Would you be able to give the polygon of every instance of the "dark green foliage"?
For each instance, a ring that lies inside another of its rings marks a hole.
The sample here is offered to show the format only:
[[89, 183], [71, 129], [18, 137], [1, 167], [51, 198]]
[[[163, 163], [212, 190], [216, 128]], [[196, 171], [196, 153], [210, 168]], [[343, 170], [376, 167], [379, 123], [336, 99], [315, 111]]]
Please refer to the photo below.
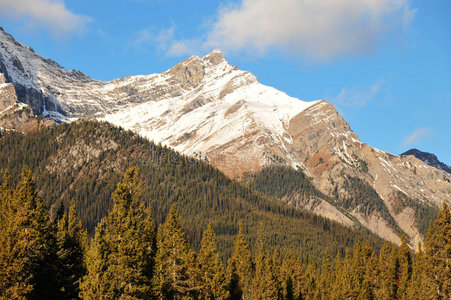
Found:
[[230, 295], [231, 299], [241, 299], [241, 297], [246, 297], [244, 298], [249, 299], [250, 295], [250, 285], [252, 277], [252, 261], [248, 243], [244, 235], [241, 221], [239, 225], [239, 230], [235, 242], [234, 251], [230, 259], [228, 260], [227, 273]]
[[55, 235], [56, 230], [49, 218], [48, 212], [40, 198], [36, 195], [34, 183], [31, 176], [31, 170], [25, 166], [22, 170], [21, 178], [14, 192], [9, 184], [9, 175], [5, 173], [4, 183], [1, 188], [2, 204], [2, 209], [6, 209], [0, 224], [1, 241], [0, 250], [0, 295], [6, 298], [53, 299], [60, 297], [57, 276], [59, 264], [57, 253], [57, 245]]
[[443, 203], [443, 208], [439, 211], [437, 219], [432, 222], [427, 232], [425, 244], [425, 260], [422, 286], [429, 292], [427, 296], [428, 299], [449, 299], [451, 296], [451, 213], [446, 203]]
[[30, 170], [24, 167], [21, 179], [15, 190], [10, 186], [7, 172], [0, 188], [1, 201], [0, 246], [0, 299], [73, 299], [78, 297], [78, 281], [86, 265], [88, 271], [82, 282], [80, 297], [84, 299], [226, 299], [229, 293], [231, 299], [446, 299], [450, 296], [451, 214], [445, 203], [428, 231], [425, 252], [419, 250], [413, 261], [405, 236], [399, 248], [385, 242], [378, 256], [368, 242], [355, 242], [352, 251], [348, 247], [344, 258], [338, 253], [334, 263], [326, 252], [319, 267], [314, 263], [302, 264], [300, 247], [293, 247], [291, 256], [281, 255], [277, 248], [270, 256], [267, 238], [272, 235], [260, 223], [258, 233], [257, 251], [253, 265], [242, 226], [237, 237], [234, 254], [229, 261], [227, 277], [216, 250], [215, 233], [211, 225], [204, 232], [200, 249], [197, 253], [191, 249], [184, 233], [182, 221], [173, 204], [164, 223], [159, 226], [156, 249], [154, 239], [154, 225], [149, 212], [139, 200], [142, 184], [138, 177], [136, 168], [129, 168], [113, 194], [113, 207], [97, 226], [95, 237], [91, 239], [88, 255], [83, 255], [87, 237], [75, 215], [74, 204], [67, 213], [63, 213], [58, 221], [58, 232], [40, 199], [36, 196]]
[[81, 286], [81, 295], [86, 299], [99, 299], [103, 298], [110, 299], [148, 299], [152, 296], [151, 281], [153, 270], [153, 256], [155, 252], [154, 229], [153, 221], [145, 209], [143, 201], [140, 200], [142, 184], [138, 176], [138, 170], [132, 166], [126, 170], [123, 178], [112, 195], [113, 205], [112, 209], [96, 228], [96, 234], [88, 255], [87, 275], [83, 279]]
[[204, 232], [197, 260], [196, 271], [198, 273], [199, 285], [199, 299], [228, 299], [229, 295], [224, 267], [217, 252], [216, 240], [215, 233], [212, 226], [210, 224]]
[[[234, 238], [238, 230], [238, 220], [242, 220], [244, 233], [248, 236], [251, 247], [251, 252], [255, 252], [256, 224], [263, 222], [267, 234], [268, 248], [270, 252], [275, 246], [279, 247], [282, 255], [295, 248], [302, 247], [307, 259], [320, 261], [319, 254], [327, 246], [333, 255], [352, 245], [355, 240], [369, 239], [372, 245], [377, 248], [381, 246], [381, 240], [363, 229], [353, 230], [318, 216], [287, 206], [226, 177], [220, 172], [204, 162], [183, 156], [167, 148], [152, 143], [132, 133], [103, 122], [83, 121], [42, 128], [37, 131], [25, 134], [14, 132], [5, 133], [0, 139], [0, 170], [9, 169], [14, 183], [23, 163], [30, 165], [37, 183], [38, 193], [48, 207], [57, 208], [62, 202], [67, 206], [71, 198], [75, 200], [78, 215], [88, 230], [92, 234], [96, 225], [112, 206], [111, 193], [129, 165], [136, 165], [140, 170], [140, 177], [143, 182], [142, 198], [146, 205], [150, 205], [156, 225], [162, 223], [172, 204], [176, 203], [183, 218], [183, 225], [190, 243], [195, 249], [199, 249], [203, 230], [210, 222], [217, 233], [218, 250], [223, 261], [231, 256]], [[304, 180], [307, 193], [316, 193], [308, 180]], [[301, 172], [294, 175], [305, 179]]]
[[58, 276], [61, 289], [62, 298], [71, 299], [77, 299], [80, 291], [79, 286], [79, 281], [86, 273], [86, 268], [84, 259], [87, 245], [88, 237], [81, 223], [76, 217], [75, 204], [72, 200], [69, 213], [65, 213], [58, 222], [57, 240], [58, 248], [57, 254], [59, 261], [59, 269]]
[[[278, 198], [286, 197], [291, 200], [296, 197], [302, 200], [312, 197], [327, 198], [327, 197], [314, 187], [309, 178], [300, 170], [294, 170], [288, 167], [276, 167], [274, 166], [265, 168], [257, 173], [244, 175], [243, 181], [247, 183], [252, 188], [264, 194]], [[296, 203], [295, 206], [300, 206], [300, 203]]]
[[398, 258], [397, 256], [399, 268], [398, 273], [398, 289], [397, 293], [399, 299], [409, 299], [407, 292], [409, 282], [411, 281], [412, 271], [412, 257], [411, 252], [407, 243], [407, 239], [406, 235], [402, 235], [402, 243], [398, 250]]
[[199, 288], [195, 285], [197, 281], [195, 277], [196, 271], [194, 265], [195, 256], [191, 251], [187, 240], [183, 231], [182, 225], [175, 204], [171, 208], [164, 224], [160, 225], [157, 237], [157, 250], [155, 260], [155, 269], [153, 277], [153, 289], [156, 295], [160, 299], [178, 299], [186, 297], [190, 295], [197, 295]]
[[251, 299], [277, 299], [279, 294], [277, 284], [278, 279], [274, 271], [273, 264], [271, 257], [268, 253], [267, 247], [262, 227], [260, 227], [258, 236], [259, 236], [257, 244], [258, 244], [258, 251], [255, 260], [255, 270], [253, 278], [251, 284], [250, 289]]

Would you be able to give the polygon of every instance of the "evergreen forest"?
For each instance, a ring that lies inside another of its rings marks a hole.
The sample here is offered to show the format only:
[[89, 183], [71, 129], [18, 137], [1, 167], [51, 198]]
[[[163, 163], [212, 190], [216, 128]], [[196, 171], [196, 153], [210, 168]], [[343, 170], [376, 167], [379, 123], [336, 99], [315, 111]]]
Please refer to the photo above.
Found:
[[[266, 191], [256, 191], [253, 186], [230, 179], [206, 162], [186, 157], [170, 149], [153, 143], [133, 133], [104, 122], [90, 121], [78, 121], [56, 126], [44, 127], [36, 131], [25, 133], [11, 131], [2, 133], [0, 137], [0, 171], [9, 170], [11, 186], [17, 185], [21, 177], [22, 168], [25, 164], [31, 169], [37, 195], [49, 210], [52, 219], [66, 211], [73, 200], [79, 218], [90, 236], [94, 235], [96, 226], [113, 207], [112, 193], [130, 165], [139, 168], [139, 177], [142, 182], [141, 201], [151, 208], [153, 219], [156, 225], [163, 223], [173, 203], [177, 206], [188, 241], [196, 251], [200, 250], [203, 232], [210, 223], [215, 231], [220, 258], [225, 263], [232, 253], [235, 238], [239, 229], [238, 222], [242, 221], [242, 229], [248, 239], [250, 250], [254, 255], [257, 251], [258, 227], [263, 226], [268, 247], [271, 251], [277, 247], [284, 256], [294, 249], [302, 248], [304, 261], [320, 263], [322, 254], [327, 247], [332, 255], [344, 255], [346, 249], [358, 241], [367, 240], [373, 249], [380, 250], [384, 241], [364, 228], [350, 228], [282, 202]], [[305, 177], [306, 191], [318, 193]]]
[[204, 226], [199, 247], [194, 249], [187, 236], [180, 210], [173, 202], [163, 220], [158, 226], [154, 219], [151, 205], [142, 200], [145, 188], [137, 167], [128, 167], [111, 195], [112, 206], [95, 227], [94, 234], [90, 236], [78, 216], [75, 201], [71, 201], [68, 209], [61, 208], [51, 215], [37, 192], [30, 168], [24, 166], [18, 179], [5, 170], [0, 191], [0, 298], [5, 299], [449, 299], [451, 292], [451, 212], [445, 203], [429, 226], [424, 245], [418, 245], [417, 253], [412, 253], [404, 236], [400, 247], [385, 243], [377, 250], [367, 240], [356, 241], [342, 253], [338, 252], [333, 257], [327, 247], [319, 252], [320, 262], [306, 259], [303, 247], [292, 247], [290, 252], [282, 253], [278, 247], [271, 247], [270, 236], [262, 223], [256, 225], [255, 252], [240, 220], [230, 256], [224, 261], [219, 253], [215, 227], [211, 224]]

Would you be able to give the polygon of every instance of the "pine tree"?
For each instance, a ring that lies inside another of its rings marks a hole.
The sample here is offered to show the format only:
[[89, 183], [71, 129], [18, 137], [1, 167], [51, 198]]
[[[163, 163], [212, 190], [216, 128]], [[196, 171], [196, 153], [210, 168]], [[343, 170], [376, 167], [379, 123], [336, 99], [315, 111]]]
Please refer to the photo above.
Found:
[[2, 184], [0, 187], [0, 260], [0, 299], [6, 299], [13, 296], [14, 292], [17, 299], [29, 292], [27, 291], [32, 289], [32, 285], [27, 282], [22, 282], [22, 291], [13, 291], [14, 279], [14, 274], [10, 264], [13, 258], [11, 257], [13, 248], [16, 242], [15, 232], [12, 229], [14, 225], [15, 213], [15, 208], [12, 206], [14, 190], [10, 185], [10, 176], [8, 170], [5, 170]]
[[378, 276], [379, 272], [378, 267], [378, 259], [377, 255], [373, 252], [367, 262], [365, 268], [365, 273], [363, 279], [362, 285], [360, 291], [359, 299], [366, 300], [371, 300], [375, 299], [375, 291], [378, 285]]
[[355, 279], [360, 287], [363, 282], [366, 271], [366, 266], [372, 254], [372, 249], [368, 242], [361, 242], [359, 241], [353, 245], [353, 250], [352, 267]]
[[250, 299], [250, 286], [252, 275], [252, 262], [248, 244], [244, 236], [242, 223], [240, 221], [239, 226], [239, 231], [235, 243], [234, 251], [231, 258], [229, 259], [227, 269], [227, 273], [228, 287], [230, 294], [231, 299], [243, 299], [245, 300]]
[[280, 277], [282, 289], [283, 299], [304, 299], [302, 292], [304, 285], [304, 267], [300, 258], [295, 257], [295, 253], [291, 253], [290, 255], [283, 260], [281, 269], [280, 270]]
[[339, 298], [341, 294], [341, 284], [340, 279], [342, 275], [343, 269], [343, 263], [342, 258], [340, 254], [340, 252], [337, 252], [334, 262], [334, 281], [332, 285], [331, 294], [331, 298], [334, 299], [339, 299]]
[[80, 292], [79, 286], [79, 282], [86, 272], [86, 268], [84, 259], [87, 245], [87, 234], [76, 215], [75, 202], [71, 200], [71, 205], [69, 210], [69, 214], [64, 213], [62, 217], [58, 222], [57, 242], [58, 244], [58, 257], [60, 264], [60, 270], [59, 274], [62, 297], [66, 299], [77, 299]]
[[6, 169], [3, 176], [3, 181], [1, 186], [0, 187], [0, 230], [5, 229], [7, 228], [3, 225], [5, 225], [8, 219], [12, 212], [11, 209], [11, 204], [12, 200], [13, 190], [10, 185], [10, 175], [8, 169]]
[[332, 287], [334, 280], [334, 273], [332, 261], [328, 250], [326, 250], [325, 254], [324, 254], [321, 266], [321, 269], [317, 285], [317, 288], [320, 294], [320, 298], [323, 299], [330, 299], [331, 297], [331, 293]]
[[224, 268], [217, 252], [215, 233], [210, 223], [206, 231], [204, 232], [199, 253], [197, 257], [198, 270], [200, 275], [200, 299], [228, 299], [229, 293], [227, 290], [227, 286]]
[[110, 283], [111, 278], [106, 277], [110, 275], [107, 271], [109, 267], [109, 257], [111, 250], [110, 250], [107, 230], [106, 219], [104, 217], [96, 227], [95, 231], [95, 235], [89, 246], [86, 256], [87, 273], [83, 278], [80, 284], [80, 295], [82, 299], [107, 299], [111, 284]]
[[271, 266], [270, 264], [271, 269], [271, 273], [273, 274], [275, 285], [275, 287], [277, 291], [277, 298], [281, 299], [283, 294], [281, 279], [281, 267], [282, 261], [279, 250], [275, 249], [272, 256], [271, 261]]
[[189, 276], [190, 270], [189, 270], [193, 257], [190, 251], [188, 242], [182, 229], [181, 220], [177, 212], [175, 205], [172, 206], [164, 224], [159, 227], [157, 238], [157, 251], [155, 259], [155, 268], [153, 280], [153, 287], [159, 299], [180, 299], [189, 295], [195, 287], [190, 284]]
[[384, 245], [380, 251], [378, 267], [378, 280], [377, 287], [375, 293], [377, 299], [396, 299], [397, 275], [397, 271], [396, 252], [393, 251], [387, 241]]
[[306, 267], [303, 278], [302, 295], [304, 298], [309, 299], [314, 299], [317, 294], [317, 269], [315, 265], [311, 263]]
[[251, 284], [251, 299], [277, 299], [278, 293], [277, 285], [275, 275], [271, 267], [272, 262], [271, 257], [267, 254], [266, 247], [266, 241], [263, 232], [262, 225], [260, 225], [257, 244], [258, 244], [258, 249], [256, 261], [255, 272], [254, 277]]
[[409, 299], [407, 292], [408, 285], [410, 281], [412, 273], [412, 259], [410, 249], [407, 243], [407, 238], [404, 234], [401, 239], [402, 243], [398, 250], [399, 269], [398, 280], [398, 289], [397, 294], [399, 299]]
[[425, 272], [425, 255], [422, 249], [421, 242], [418, 245], [418, 250], [413, 260], [412, 273], [411, 279], [408, 284], [407, 295], [407, 299], [418, 300], [426, 298], [422, 296], [424, 293], [423, 284], [423, 280]]
[[[55, 230], [52, 226], [46, 209], [41, 199], [37, 197], [31, 174], [31, 170], [25, 166], [22, 171], [22, 177], [14, 192], [11, 201], [8, 201], [10, 217], [5, 222], [6, 228], [2, 229], [4, 235], [1, 240], [6, 243], [2, 246], [0, 256], [2, 269], [1, 274], [1, 295], [7, 299], [24, 298], [43, 298], [52, 299], [58, 297], [58, 285], [56, 279], [56, 249]], [[6, 184], [4, 180], [4, 186], [1, 190], [5, 190]]]
[[293, 281], [292, 274], [292, 264], [291, 266], [292, 259], [292, 255], [294, 254], [290, 254], [290, 256], [286, 257], [282, 262], [282, 264], [280, 270], [280, 279], [283, 299], [291, 300], [294, 299]]
[[436, 220], [432, 222], [426, 235], [425, 248], [425, 290], [429, 290], [431, 299], [447, 299], [451, 294], [451, 213], [445, 201], [442, 208], [439, 212]]
[[[354, 267], [353, 261], [350, 250], [346, 248], [346, 255], [344, 260], [341, 266], [340, 272], [336, 275], [335, 293], [335, 297], [342, 299], [355, 299], [358, 297], [360, 290], [360, 286], [357, 274], [357, 270]], [[358, 253], [355, 254], [358, 256]]]
[[127, 169], [122, 180], [112, 195], [113, 205], [112, 211], [97, 226], [94, 240], [88, 253], [88, 273], [84, 278], [81, 287], [81, 295], [85, 298], [125, 299], [143, 299], [150, 298], [152, 294], [150, 282], [151, 266], [153, 265], [154, 237], [153, 222], [149, 213], [146, 216], [146, 210], [143, 202], [139, 200], [141, 193], [141, 182], [136, 168], [132, 167]]

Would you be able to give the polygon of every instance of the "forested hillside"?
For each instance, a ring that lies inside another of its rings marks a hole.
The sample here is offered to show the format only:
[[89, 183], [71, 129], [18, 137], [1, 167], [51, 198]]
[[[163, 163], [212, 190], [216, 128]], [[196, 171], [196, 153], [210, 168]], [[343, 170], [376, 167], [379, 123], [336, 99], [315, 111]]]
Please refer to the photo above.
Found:
[[132, 133], [103, 122], [84, 121], [45, 128], [30, 133], [8, 132], [2, 133], [0, 140], [0, 170], [8, 169], [11, 174], [12, 184], [16, 184], [23, 165], [28, 165], [33, 173], [33, 177], [36, 182], [37, 192], [54, 216], [63, 203], [67, 208], [71, 199], [75, 200], [75, 205], [79, 216], [89, 232], [93, 233], [94, 229], [98, 222], [112, 206], [111, 195], [120, 179], [128, 166], [138, 166], [143, 184], [142, 202], [150, 204], [156, 224], [162, 223], [172, 204], [176, 204], [183, 219], [183, 225], [187, 232], [190, 243], [195, 249], [199, 248], [203, 230], [210, 222], [218, 235], [217, 240], [221, 256], [224, 260], [231, 255], [233, 239], [238, 231], [238, 221], [243, 221], [243, 230], [249, 239], [251, 250], [256, 252], [257, 226], [261, 223], [267, 236], [268, 248], [273, 249], [276, 245], [283, 254], [302, 247], [305, 258], [311, 261], [319, 261], [320, 254], [328, 248], [333, 255], [338, 252], [344, 253], [344, 247], [348, 247], [358, 240], [369, 240], [370, 244], [377, 249], [382, 246], [382, 241], [361, 228], [351, 229], [310, 213], [285, 205], [228, 178], [218, 171], [204, 162], [183, 156], [167, 148], [156, 145]]
[[410, 252], [405, 235], [399, 248], [386, 243], [378, 253], [366, 242], [357, 241], [352, 248], [347, 248], [344, 256], [339, 253], [333, 259], [327, 251], [321, 257], [321, 264], [307, 262], [303, 257], [301, 248], [293, 247], [290, 253], [282, 255], [277, 246], [272, 252], [267, 241], [268, 234], [262, 225], [258, 225], [257, 251], [253, 255], [249, 249], [249, 242], [241, 224], [235, 239], [233, 253], [225, 265], [218, 254], [215, 230], [211, 225], [204, 227], [200, 250], [194, 250], [187, 239], [176, 205], [172, 205], [164, 222], [156, 229], [150, 208], [145, 206], [141, 198], [144, 186], [135, 167], [128, 168], [111, 197], [113, 207], [96, 227], [94, 238], [89, 238], [78, 219], [73, 201], [68, 213], [57, 213], [54, 219], [50, 217], [41, 199], [37, 196], [30, 170], [25, 167], [22, 172], [20, 181], [15, 188], [11, 185], [10, 174], [5, 172], [0, 191], [0, 299], [419, 299], [448, 299], [451, 294], [450, 276], [451, 214], [445, 203], [428, 231], [424, 249], [420, 245], [415, 256]]
[[[336, 189], [333, 193], [335, 197], [330, 197], [325, 195], [316, 189], [309, 178], [304, 174], [302, 170], [296, 170], [286, 167], [274, 166], [263, 169], [256, 173], [245, 174], [243, 182], [247, 183], [249, 187], [264, 194], [291, 204], [297, 207], [301, 207], [307, 203], [312, 201], [323, 200], [329, 202], [339, 209], [344, 215], [350, 216], [345, 212], [351, 210], [356, 210], [368, 217], [373, 211], [377, 211], [387, 221], [388, 225], [401, 235], [405, 233], [398, 225], [396, 221], [391, 215], [384, 202], [375, 190], [367, 183], [359, 178], [343, 175], [344, 179], [343, 190], [345, 191], [340, 194]], [[425, 203], [420, 203], [411, 199], [399, 191], [392, 194], [391, 198], [394, 203], [395, 215], [398, 215], [404, 208], [408, 207], [414, 210], [414, 214], [415, 224], [418, 228], [420, 233], [425, 237], [430, 221], [437, 217], [438, 209]]]

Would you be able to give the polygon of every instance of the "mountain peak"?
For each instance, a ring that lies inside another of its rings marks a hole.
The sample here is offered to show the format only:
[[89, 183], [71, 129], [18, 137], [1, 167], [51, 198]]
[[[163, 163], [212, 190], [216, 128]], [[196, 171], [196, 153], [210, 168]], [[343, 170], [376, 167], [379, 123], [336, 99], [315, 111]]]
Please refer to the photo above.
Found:
[[218, 49], [215, 49], [203, 57], [203, 60], [207, 60], [214, 65], [217, 65], [221, 63], [226, 61], [224, 54]]
[[417, 149], [413, 148], [401, 154], [402, 155], [412, 155], [419, 159], [425, 163], [431, 166], [444, 171], [451, 174], [451, 167], [442, 162], [438, 160], [437, 156], [431, 153], [421, 151]]
[[167, 72], [178, 80], [185, 88], [198, 86], [206, 76], [213, 74], [219, 75], [228, 73], [234, 68], [226, 60], [223, 53], [219, 50], [215, 49], [203, 57], [193, 56], [188, 58], [176, 65]]

